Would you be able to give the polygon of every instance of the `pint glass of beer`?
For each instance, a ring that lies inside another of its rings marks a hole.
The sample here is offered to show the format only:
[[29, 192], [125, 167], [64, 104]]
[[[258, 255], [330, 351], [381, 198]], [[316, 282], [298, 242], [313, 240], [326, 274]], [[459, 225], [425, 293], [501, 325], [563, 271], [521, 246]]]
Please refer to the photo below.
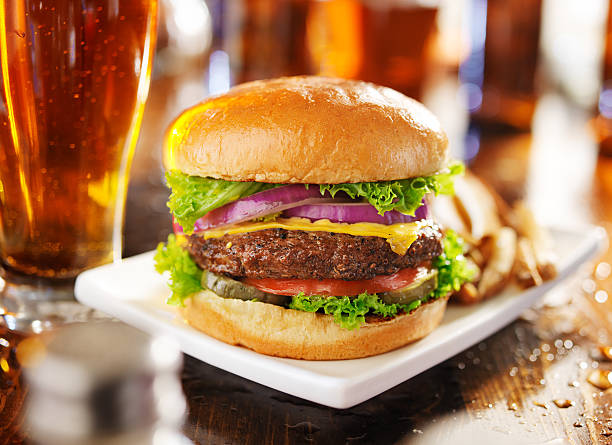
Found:
[[541, 23], [542, 0], [470, 0], [470, 31], [472, 43], [471, 53], [460, 69], [460, 78], [467, 92], [469, 109], [473, 123], [482, 129], [529, 131], [534, 113], [537, 98], [536, 79]]
[[121, 233], [128, 172], [149, 86], [156, 29], [157, 0], [0, 0], [0, 271], [5, 282], [0, 307], [13, 323], [36, 321], [45, 316], [34, 312], [51, 300], [71, 299], [74, 279], [82, 270], [121, 258]]
[[311, 2], [308, 21], [307, 36], [314, 71], [321, 74], [360, 79], [390, 87], [412, 97], [420, 98], [428, 68], [428, 47], [434, 34], [439, 0], [327, 0]]
[[[431, 39], [434, 35], [439, 0], [206, 0], [215, 23], [212, 55], [218, 55], [217, 49], [228, 56], [231, 70], [223, 66], [215, 76], [231, 71], [231, 84], [272, 77], [305, 74], [317, 74], [364, 80], [391, 87], [411, 96], [419, 97], [426, 77]], [[217, 63], [211, 58], [211, 72], [216, 69]]]

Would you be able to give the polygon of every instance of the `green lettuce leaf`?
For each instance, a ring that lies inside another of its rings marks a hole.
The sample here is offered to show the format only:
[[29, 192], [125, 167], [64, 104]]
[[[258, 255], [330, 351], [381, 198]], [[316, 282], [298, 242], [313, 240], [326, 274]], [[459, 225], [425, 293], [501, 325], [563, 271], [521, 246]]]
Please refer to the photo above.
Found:
[[428, 295], [407, 305], [399, 304], [386, 304], [375, 294], [364, 293], [356, 297], [339, 297], [307, 296], [301, 293], [293, 297], [289, 308], [309, 312], [321, 311], [334, 317], [335, 322], [343, 328], [351, 330], [356, 329], [365, 323], [365, 315], [370, 314], [386, 317], [392, 317], [402, 313], [409, 313], [424, 303], [445, 296], [451, 292], [458, 291], [462, 284], [474, 278], [476, 271], [467, 261], [463, 255], [464, 245], [462, 240], [454, 231], [448, 231], [445, 238], [443, 254], [433, 261], [433, 266], [438, 268], [438, 287]]
[[168, 285], [171, 290], [171, 294], [166, 303], [172, 305], [182, 305], [185, 298], [202, 290], [201, 280], [203, 272], [189, 255], [188, 251], [183, 248], [178, 242], [175, 235], [169, 235], [167, 243], [159, 243], [154, 258], [156, 271], [160, 273], [169, 272], [169, 278]]
[[395, 210], [408, 215], [414, 215], [416, 210], [421, 204], [423, 198], [427, 193], [440, 194], [453, 194], [453, 181], [455, 176], [464, 173], [464, 165], [459, 162], [455, 162], [442, 172], [429, 176], [392, 181], [334, 184], [323, 184], [319, 186], [322, 195], [329, 192], [333, 198], [340, 191], [347, 193], [353, 199], [361, 198], [365, 199], [378, 210], [381, 215], [388, 211]]
[[291, 302], [288, 308], [309, 312], [315, 312], [322, 310], [325, 314], [333, 316], [335, 322], [343, 328], [350, 330], [357, 329], [365, 323], [365, 315], [372, 314], [387, 317], [393, 317], [402, 312], [409, 312], [420, 306], [422, 302], [421, 300], [415, 300], [408, 305], [398, 304], [386, 304], [375, 294], [368, 294], [367, 292], [361, 294], [356, 297], [339, 297], [307, 296], [301, 293], [293, 297]]
[[464, 243], [460, 236], [452, 230], [447, 230], [445, 237], [443, 254], [433, 261], [433, 266], [438, 269], [438, 286], [429, 297], [434, 299], [444, 296], [451, 292], [458, 292], [463, 284], [471, 281], [475, 278], [477, 271], [473, 264], [467, 261], [463, 255], [464, 249]]
[[238, 182], [187, 175], [177, 170], [171, 170], [166, 173], [167, 184], [172, 190], [168, 205], [176, 221], [182, 226], [185, 233], [192, 233], [195, 221], [207, 213], [228, 203], [264, 190], [279, 186], [275, 184], [271, 184], [255, 182]]

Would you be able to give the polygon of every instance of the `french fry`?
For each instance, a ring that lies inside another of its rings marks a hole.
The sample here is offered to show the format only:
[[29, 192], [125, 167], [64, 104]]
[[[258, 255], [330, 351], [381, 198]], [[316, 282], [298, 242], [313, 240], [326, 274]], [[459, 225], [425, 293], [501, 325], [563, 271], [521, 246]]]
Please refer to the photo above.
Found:
[[480, 243], [476, 247], [481, 256], [480, 267], [484, 267], [489, 260], [492, 254], [494, 247], [495, 237], [490, 235], [482, 239]]
[[470, 259], [480, 268], [484, 266], [486, 262], [486, 258], [483, 254], [483, 252], [476, 247], [470, 249], [466, 255], [466, 257]]
[[436, 220], [445, 228], [455, 230], [464, 240], [468, 248], [465, 256], [480, 268], [481, 274], [473, 283], [466, 284], [453, 296], [453, 300], [462, 304], [471, 304], [493, 295], [501, 290], [511, 281], [515, 281], [523, 288], [539, 285], [556, 276], [556, 261], [551, 239], [546, 229], [539, 226], [530, 210], [521, 202], [511, 207], [489, 186], [470, 172], [455, 181], [455, 197], [437, 197], [432, 208]]
[[492, 246], [491, 255], [487, 264], [482, 272], [482, 276], [477, 286], [478, 293], [484, 298], [491, 296], [503, 288], [507, 282], [513, 267], [516, 254], [517, 236], [515, 231], [509, 227], [502, 227], [492, 238]]
[[531, 240], [525, 237], [519, 237], [517, 244], [516, 261], [514, 268], [514, 273], [518, 284], [524, 288], [535, 286], [542, 284], [543, 280], [537, 268], [537, 264]]
[[548, 232], [536, 222], [532, 212], [526, 206], [523, 202], [519, 202], [513, 206], [513, 213], [515, 217], [517, 233], [522, 236], [530, 240], [533, 251], [537, 269], [543, 281], [549, 280], [553, 278], [557, 275], [556, 258], [552, 245], [552, 240]]
[[486, 186], [477, 178], [473, 175], [467, 173], [466, 176], [457, 179], [455, 183], [455, 193], [454, 197], [455, 203], [459, 212], [463, 217], [469, 229], [472, 239], [476, 240], [480, 240], [484, 237], [496, 233], [501, 226], [497, 205], [494, 197]]
[[451, 229], [457, 233], [466, 241], [472, 244], [474, 241], [471, 236], [467, 223], [459, 211], [453, 198], [447, 195], [439, 195], [436, 199], [432, 200], [431, 206], [435, 221], [445, 229]]
[[478, 291], [476, 286], [472, 283], [466, 283], [461, 287], [460, 291], [453, 295], [454, 300], [459, 303], [467, 305], [476, 303], [482, 301], [482, 295]]

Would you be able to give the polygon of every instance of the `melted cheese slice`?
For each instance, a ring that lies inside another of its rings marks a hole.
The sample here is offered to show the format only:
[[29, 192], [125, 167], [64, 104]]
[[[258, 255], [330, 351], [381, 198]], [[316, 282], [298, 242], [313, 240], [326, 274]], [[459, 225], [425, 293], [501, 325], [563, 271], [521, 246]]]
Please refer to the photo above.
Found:
[[417, 239], [420, 229], [428, 223], [423, 221], [386, 225], [371, 223], [356, 223], [352, 224], [342, 223], [333, 223], [326, 219], [314, 221], [304, 218], [279, 218], [269, 222], [249, 222], [207, 230], [202, 233], [205, 239], [218, 238], [228, 234], [237, 234], [269, 229], [279, 229], [309, 231], [319, 231], [348, 234], [355, 236], [373, 236], [385, 238], [394, 252], [400, 255], [404, 255], [412, 243]]

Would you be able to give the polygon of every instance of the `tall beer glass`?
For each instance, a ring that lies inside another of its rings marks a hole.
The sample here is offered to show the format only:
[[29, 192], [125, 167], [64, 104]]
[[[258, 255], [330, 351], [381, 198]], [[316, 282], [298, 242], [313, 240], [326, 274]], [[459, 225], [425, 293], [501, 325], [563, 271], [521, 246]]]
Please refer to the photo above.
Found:
[[0, 271], [5, 282], [0, 307], [16, 329], [26, 329], [32, 321], [38, 323], [58, 314], [49, 301], [71, 299], [75, 275], [83, 270], [120, 258], [122, 224], [128, 172], [148, 90], [156, 30], [157, 0], [0, 0]]

